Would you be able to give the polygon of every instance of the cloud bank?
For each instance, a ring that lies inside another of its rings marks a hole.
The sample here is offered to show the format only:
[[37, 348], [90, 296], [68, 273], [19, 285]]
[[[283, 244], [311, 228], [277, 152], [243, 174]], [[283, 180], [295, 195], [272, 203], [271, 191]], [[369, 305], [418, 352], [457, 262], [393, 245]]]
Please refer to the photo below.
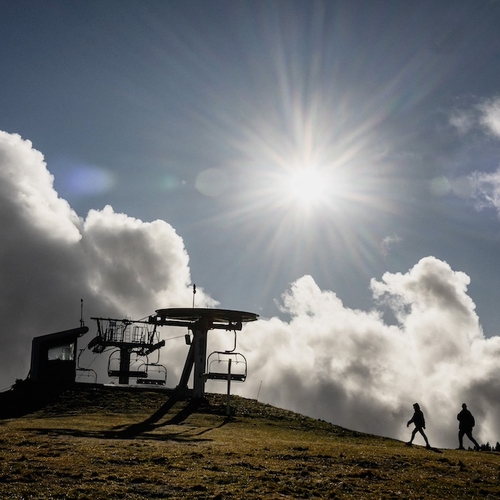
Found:
[[439, 446], [456, 446], [456, 417], [462, 402], [467, 402], [479, 422], [476, 434], [485, 442], [500, 437], [500, 368], [497, 361], [500, 350], [500, 337], [485, 339], [475, 309], [475, 305], [467, 294], [468, 276], [452, 270], [448, 264], [433, 257], [425, 257], [406, 273], [385, 274], [380, 281], [372, 280], [371, 287], [376, 304], [391, 308], [398, 324], [388, 325], [378, 310], [367, 312], [346, 308], [334, 292], [320, 290], [310, 275], [295, 281], [283, 297], [283, 309], [292, 317], [288, 323], [274, 319], [248, 325], [241, 340], [252, 366], [251, 381], [245, 391], [246, 395], [256, 394], [262, 380], [261, 399], [348, 427], [407, 440], [410, 436], [405, 424], [412, 414], [412, 404], [418, 401], [426, 413], [430, 443]]
[[[456, 415], [465, 401], [477, 418], [476, 438], [482, 441], [500, 441], [500, 337], [485, 338], [473, 302], [467, 292], [470, 278], [437, 258], [426, 256], [405, 273], [386, 274], [370, 283], [375, 307], [370, 312], [347, 308], [333, 291], [321, 290], [310, 275], [297, 279], [283, 295], [281, 304], [283, 319], [275, 317], [248, 324], [240, 334], [238, 346], [250, 363], [247, 383], [234, 387], [239, 393], [354, 429], [403, 439], [410, 437], [404, 423], [411, 417], [413, 402], [419, 402], [427, 416], [429, 438], [434, 446], [457, 446]], [[184, 306], [191, 303], [189, 260], [182, 239], [166, 221], [144, 222], [116, 212], [110, 207], [91, 211], [81, 219], [53, 189], [53, 179], [40, 153], [21, 137], [0, 131], [0, 310], [3, 318], [0, 339], [0, 381], [4, 388], [27, 375], [32, 337], [78, 326], [81, 297], [90, 315], [141, 318], [162, 307]], [[162, 356], [172, 375], [169, 385], [175, 385], [187, 346], [174, 344]], [[198, 289], [197, 306], [213, 306], [214, 300]], [[217, 342], [228, 342], [223, 332], [213, 332], [211, 348], [218, 348]], [[207, 389], [225, 390], [213, 381]]]
[[[0, 337], [0, 389], [11, 385], [16, 378], [24, 378], [28, 372], [32, 337], [79, 326], [80, 299], [84, 299], [85, 309], [94, 316], [143, 318], [158, 308], [184, 305], [191, 300], [189, 261], [182, 239], [170, 225], [160, 220], [148, 223], [115, 212], [108, 206], [101, 210], [91, 210], [85, 219], [78, 217], [65, 200], [59, 198], [53, 187], [53, 178], [47, 169], [41, 153], [20, 137], [0, 131], [0, 309], [2, 320], [2, 333]], [[199, 305], [214, 303], [200, 288], [196, 298]]]

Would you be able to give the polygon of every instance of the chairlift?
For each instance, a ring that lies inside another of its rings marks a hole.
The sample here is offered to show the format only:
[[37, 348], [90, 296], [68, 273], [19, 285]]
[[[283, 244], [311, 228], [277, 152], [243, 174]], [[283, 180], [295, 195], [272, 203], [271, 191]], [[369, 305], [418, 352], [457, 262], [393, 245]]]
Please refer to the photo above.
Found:
[[165, 386], [167, 379], [167, 370], [165, 366], [157, 362], [153, 363], [146, 362], [141, 365], [141, 368], [146, 371], [146, 376], [141, 378], [137, 378], [137, 383], [143, 385], [148, 385]]
[[221, 380], [225, 381], [229, 380], [233, 381], [244, 382], [247, 376], [247, 361], [244, 355], [240, 353], [232, 351], [214, 351], [207, 357], [207, 369], [206, 378], [213, 380]]
[[141, 366], [137, 370], [133, 370], [131, 367], [127, 370], [121, 369], [120, 365], [121, 359], [120, 354], [120, 349], [113, 350], [109, 357], [108, 362], [108, 377], [131, 377], [139, 379], [147, 377], [147, 373], [145, 369]]
[[236, 352], [237, 340], [237, 333], [234, 329], [234, 342], [232, 350], [219, 351], [215, 351], [210, 354], [207, 359], [207, 372], [205, 375], [207, 379], [216, 380], [224, 380], [228, 381], [232, 380], [242, 382], [246, 381], [247, 371], [247, 360], [243, 354]]

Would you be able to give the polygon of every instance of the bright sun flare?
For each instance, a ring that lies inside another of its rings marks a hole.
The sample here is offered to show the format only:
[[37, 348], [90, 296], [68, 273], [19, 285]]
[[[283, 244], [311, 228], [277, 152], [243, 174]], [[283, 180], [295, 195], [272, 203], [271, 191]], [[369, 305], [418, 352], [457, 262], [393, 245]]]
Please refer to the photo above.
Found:
[[292, 200], [304, 205], [311, 205], [320, 201], [325, 192], [325, 178], [317, 170], [302, 168], [292, 173], [288, 180], [287, 192]]

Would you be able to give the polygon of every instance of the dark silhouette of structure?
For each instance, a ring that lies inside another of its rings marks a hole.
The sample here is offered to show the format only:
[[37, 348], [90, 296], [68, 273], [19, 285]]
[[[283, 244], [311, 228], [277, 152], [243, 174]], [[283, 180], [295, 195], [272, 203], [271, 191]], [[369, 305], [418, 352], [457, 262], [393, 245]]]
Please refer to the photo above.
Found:
[[97, 353], [101, 353], [110, 348], [113, 349], [110, 355], [108, 365], [108, 376], [118, 378], [120, 384], [128, 385], [131, 378], [152, 381], [149, 377], [149, 368], [153, 366], [164, 369], [165, 379], [161, 379], [162, 385], [166, 380], [166, 371], [158, 362], [150, 363], [147, 357], [154, 352], [158, 353], [159, 349], [165, 345], [165, 340], [160, 341], [156, 326], [144, 321], [134, 321], [126, 319], [100, 318], [90, 318], [96, 321], [98, 331], [96, 337], [89, 342], [88, 348]]
[[[243, 323], [257, 320], [258, 315], [248, 312], [220, 309], [198, 308], [171, 308], [157, 310], [155, 315], [149, 317], [149, 322], [156, 326], [171, 326], [186, 327], [193, 335], [192, 341], [188, 335], [190, 347], [177, 389], [179, 393], [188, 392], [188, 381], [193, 371], [193, 398], [203, 398], [205, 394], [205, 384], [207, 379], [222, 380], [227, 380], [229, 385], [231, 380], [238, 381], [244, 381], [246, 377], [246, 361], [243, 356], [235, 352], [236, 342], [232, 351], [218, 351], [214, 353], [217, 357], [216, 364], [227, 367], [227, 371], [210, 370], [214, 358], [210, 358], [209, 369], [207, 373], [207, 347], [208, 331], [217, 329], [235, 332], [241, 330]], [[239, 362], [244, 366], [244, 371], [239, 373], [232, 372], [232, 368]], [[221, 359], [226, 356], [226, 361]]]
[[458, 435], [459, 443], [459, 449], [465, 449], [463, 445], [463, 436], [466, 435], [474, 444], [477, 451], [480, 447], [479, 445], [472, 435], [472, 430], [475, 425], [475, 420], [471, 412], [467, 408], [467, 406], [464, 402], [462, 405], [462, 410], [458, 413], [457, 418], [459, 422], [459, 431]]
[[[243, 323], [257, 320], [258, 314], [247, 312], [221, 309], [199, 308], [181, 308], [159, 309], [145, 321], [107, 318], [90, 318], [97, 322], [97, 335], [88, 343], [88, 348], [98, 354], [111, 350], [108, 363], [108, 377], [117, 377], [119, 384], [128, 385], [131, 379], [136, 379], [137, 384], [166, 385], [166, 368], [159, 363], [159, 352], [166, 342], [159, 338], [158, 328], [164, 326], [186, 327], [189, 331], [185, 336], [189, 349], [180, 380], [176, 388], [176, 393], [186, 395], [191, 392], [194, 398], [203, 398], [205, 394], [205, 384], [208, 379], [227, 381], [229, 394], [231, 381], [244, 382], [247, 376], [247, 359], [240, 353], [236, 352], [236, 332], [242, 329]], [[208, 331], [214, 329], [234, 331], [234, 345], [232, 349], [224, 351], [215, 351], [207, 357]], [[158, 358], [155, 362], [150, 362], [149, 357], [154, 352]], [[188, 382], [192, 379], [193, 386], [192, 391], [188, 387]], [[151, 374], [152, 369], [156, 371], [157, 377], [153, 378]]]
[[88, 327], [82, 326], [81, 327], [36, 337], [32, 341], [31, 365], [29, 379], [31, 381], [37, 383], [49, 384], [53, 386], [62, 387], [70, 385], [75, 382], [76, 366], [77, 339], [89, 331]]
[[426, 447], [429, 449], [431, 448], [427, 437], [424, 431], [425, 427], [425, 418], [423, 413], [418, 403], [413, 404], [414, 413], [411, 419], [407, 423], [407, 428], [412, 422], [416, 426], [412, 432], [411, 438], [407, 445], [411, 446], [415, 437], [416, 433], [419, 432], [423, 437], [426, 443]]

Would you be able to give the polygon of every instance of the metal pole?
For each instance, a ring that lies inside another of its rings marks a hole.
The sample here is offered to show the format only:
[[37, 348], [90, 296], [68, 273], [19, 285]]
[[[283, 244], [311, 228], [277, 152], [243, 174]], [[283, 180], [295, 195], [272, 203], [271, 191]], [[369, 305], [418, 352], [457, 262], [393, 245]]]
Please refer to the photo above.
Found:
[[204, 325], [200, 325], [196, 330], [193, 330], [194, 358], [193, 398], [195, 399], [202, 399], [205, 395], [205, 370], [206, 364], [207, 342], [207, 330]]
[[233, 359], [229, 358], [228, 363], [228, 367], [227, 388], [227, 402], [226, 413], [229, 418], [231, 413], [230, 404], [230, 397], [231, 377], [231, 364], [232, 360]]
[[186, 391], [188, 387], [188, 383], [189, 379], [194, 363], [194, 341], [190, 346], [186, 360], [180, 380], [178, 385], [178, 389], [182, 391]]
[[129, 348], [125, 347], [120, 347], [120, 367], [119, 384], [129, 385], [130, 360], [131, 356], [130, 357], [130, 352]]

